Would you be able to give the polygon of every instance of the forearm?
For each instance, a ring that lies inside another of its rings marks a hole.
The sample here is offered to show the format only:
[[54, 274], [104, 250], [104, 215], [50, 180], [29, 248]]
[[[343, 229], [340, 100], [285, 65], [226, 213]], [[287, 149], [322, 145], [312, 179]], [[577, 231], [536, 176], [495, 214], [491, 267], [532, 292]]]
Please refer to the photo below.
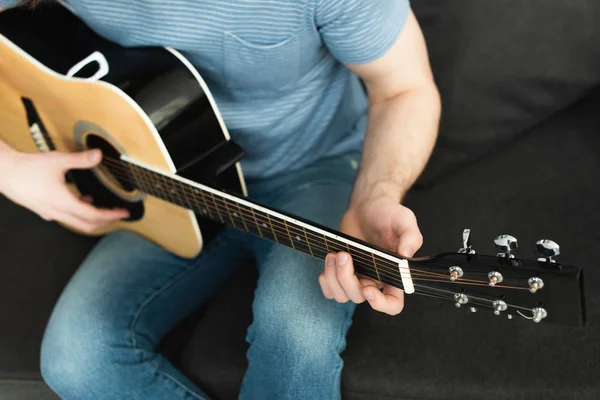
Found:
[[371, 105], [369, 113], [367, 132], [364, 143], [361, 165], [352, 200], [357, 201], [366, 196], [378, 195], [390, 196], [400, 201], [406, 192], [411, 187], [422, 172], [430, 156], [437, 137], [441, 110], [440, 98], [435, 83], [423, 85], [410, 91]]
[[0, 138], [0, 194], [4, 193], [3, 192], [3, 181], [4, 181], [3, 177], [7, 177], [10, 166], [14, 161], [14, 157], [18, 151], [15, 150], [7, 144]]

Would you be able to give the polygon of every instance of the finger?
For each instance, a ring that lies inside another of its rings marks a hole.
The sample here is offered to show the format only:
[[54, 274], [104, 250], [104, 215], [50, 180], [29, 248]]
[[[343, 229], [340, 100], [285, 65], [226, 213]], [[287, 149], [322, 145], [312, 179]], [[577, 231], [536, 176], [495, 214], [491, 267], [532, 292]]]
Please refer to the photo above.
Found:
[[336, 259], [337, 269], [336, 267], [337, 279], [349, 299], [355, 303], [359, 304], [365, 301], [365, 298], [362, 292], [362, 287], [357, 277], [354, 272], [353, 262], [349, 254], [344, 252], [342, 252], [337, 254]]
[[91, 224], [103, 224], [116, 221], [128, 217], [129, 213], [127, 210], [121, 209], [99, 209], [92, 205], [82, 201], [69, 190], [65, 188], [65, 191], [59, 199], [59, 203], [60, 205], [58, 211], [77, 217]]
[[66, 210], [66, 212], [92, 224], [103, 224], [115, 222], [127, 218], [129, 214], [128, 210], [118, 209], [101, 209], [80, 200], [78, 203], [74, 203], [70, 209]]
[[54, 220], [65, 224], [76, 230], [86, 233], [90, 233], [102, 227], [102, 224], [97, 224], [91, 223], [78, 217], [68, 213], [62, 213], [55, 216]]
[[335, 298], [334, 297], [328, 285], [325, 277], [324, 274], [320, 274], [319, 277], [319, 281], [324, 297], [331, 300]]
[[400, 231], [396, 233], [399, 235], [399, 240], [398, 245], [396, 250], [398, 254], [409, 258], [413, 257], [415, 253], [419, 250], [423, 243], [423, 237], [420, 231], [417, 223], [415, 218], [409, 225], [404, 227], [405, 228]]
[[396, 315], [403, 311], [404, 305], [404, 292], [397, 288], [386, 285], [382, 293], [373, 286], [368, 286], [363, 289], [363, 293], [372, 308], [377, 311], [392, 315]]
[[[384, 287], [383, 283], [380, 282], [366, 277], [359, 277], [360, 282], [363, 287], [370, 286], [376, 287], [379, 290], [383, 288]], [[363, 296], [364, 294], [364, 289], [363, 291]]]
[[97, 166], [100, 162], [102, 158], [101, 151], [97, 149], [93, 149], [80, 152], [70, 153], [62, 153], [59, 158], [61, 166], [65, 169], [88, 169]]
[[87, 195], [83, 195], [80, 199], [86, 203], [91, 204], [93, 203], [93, 198], [91, 196]]
[[324, 273], [325, 278], [328, 286], [336, 301], [341, 303], [345, 303], [349, 301], [348, 297], [342, 288], [337, 278], [336, 267], [336, 258], [335, 254], [328, 254], [326, 258], [326, 263]]

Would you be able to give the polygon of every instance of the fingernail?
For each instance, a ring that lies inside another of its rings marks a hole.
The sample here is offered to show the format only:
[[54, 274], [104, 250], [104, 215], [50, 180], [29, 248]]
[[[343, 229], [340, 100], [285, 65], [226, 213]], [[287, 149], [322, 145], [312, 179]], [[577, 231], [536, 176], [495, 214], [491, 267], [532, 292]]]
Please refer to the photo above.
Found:
[[337, 264], [340, 265], [344, 265], [347, 263], [348, 259], [348, 255], [345, 253], [339, 253], [337, 256]]
[[374, 299], [374, 295], [370, 292], [369, 292], [364, 296], [368, 299], [366, 300], [372, 300]]
[[335, 255], [328, 255], [326, 258], [327, 265], [335, 265], [336, 258]]
[[99, 160], [99, 158], [100, 154], [98, 150], [94, 150], [89, 153], [89, 158], [91, 162], [95, 162]]
[[414, 250], [412, 248], [408, 247], [409, 248], [405, 248], [403, 252], [403, 255], [407, 257], [412, 257], [414, 254]]

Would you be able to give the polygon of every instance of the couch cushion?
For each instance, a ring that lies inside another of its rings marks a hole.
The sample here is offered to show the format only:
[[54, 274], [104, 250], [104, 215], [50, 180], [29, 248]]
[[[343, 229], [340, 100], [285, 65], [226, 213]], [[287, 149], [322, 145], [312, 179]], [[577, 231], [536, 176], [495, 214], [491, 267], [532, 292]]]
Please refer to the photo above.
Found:
[[556, 111], [579, 99], [600, 81], [600, 32], [596, 26], [600, 13], [600, 2], [592, 0], [514, 0], [492, 1], [468, 0], [423, 0], [412, 2], [412, 7], [422, 26], [427, 42], [434, 74], [442, 96], [443, 108], [439, 142], [431, 161], [419, 182], [424, 185], [449, 172], [456, 166], [498, 147], [502, 143], [524, 132]]
[[76, 235], [53, 223], [46, 223], [34, 214], [23, 208], [16, 206], [0, 195], [0, 316], [2, 320], [0, 332], [0, 377], [11, 377], [20, 378], [39, 377], [39, 347], [45, 326], [52, 309], [60, 293], [68, 280], [96, 240]]
[[[457, 310], [452, 304], [414, 295], [407, 298], [405, 311], [395, 318], [374, 312], [365, 305], [359, 306], [348, 340], [348, 348], [344, 355], [343, 390], [346, 399], [459, 399], [466, 400], [572, 399], [583, 400], [600, 398], [600, 384], [597, 379], [600, 369], [600, 292], [594, 284], [600, 273], [594, 264], [600, 243], [600, 214], [596, 211], [600, 200], [600, 162], [596, 152], [600, 145], [600, 95], [556, 117], [524, 136], [512, 146], [505, 146], [500, 154], [472, 165], [434, 187], [413, 191], [407, 201], [418, 217], [425, 240], [420, 256], [459, 249], [463, 228], [471, 228], [478, 253], [495, 254], [493, 238], [502, 232], [516, 236], [520, 243], [519, 257], [535, 257], [535, 241], [543, 237], [554, 239], [561, 245], [563, 261], [585, 266], [589, 324], [581, 330], [546, 324], [535, 324], [519, 319], [509, 320], [483, 311], [470, 315], [465, 308]], [[235, 399], [246, 366], [244, 330], [251, 320], [250, 310], [255, 279], [253, 269], [248, 269], [212, 301], [181, 356], [181, 365], [185, 372], [220, 399]]]

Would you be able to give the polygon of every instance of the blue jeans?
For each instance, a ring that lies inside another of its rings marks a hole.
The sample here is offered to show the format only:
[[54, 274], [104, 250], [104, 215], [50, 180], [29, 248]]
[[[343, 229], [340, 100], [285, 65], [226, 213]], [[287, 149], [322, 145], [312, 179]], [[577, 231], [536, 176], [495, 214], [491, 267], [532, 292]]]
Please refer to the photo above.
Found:
[[[341, 355], [355, 306], [352, 302], [341, 304], [326, 299], [321, 292], [317, 277], [323, 269], [322, 261], [232, 228], [228, 228], [209, 244], [197, 258], [190, 260], [178, 258], [134, 234], [122, 232], [109, 234], [101, 240], [76, 272], [60, 297], [47, 326], [41, 350], [41, 369], [44, 380], [63, 399], [85, 400], [90, 399], [208, 399], [207, 395], [155, 349], [162, 337], [175, 325], [217, 292], [235, 272], [255, 260], [260, 271], [253, 306], [253, 321], [247, 332], [248, 364], [240, 395], [241, 399], [339, 399], [342, 364]], [[271, 206], [336, 229], [347, 208], [359, 161], [359, 155], [347, 155], [321, 161], [305, 169], [266, 180], [248, 182], [249, 197]]]

